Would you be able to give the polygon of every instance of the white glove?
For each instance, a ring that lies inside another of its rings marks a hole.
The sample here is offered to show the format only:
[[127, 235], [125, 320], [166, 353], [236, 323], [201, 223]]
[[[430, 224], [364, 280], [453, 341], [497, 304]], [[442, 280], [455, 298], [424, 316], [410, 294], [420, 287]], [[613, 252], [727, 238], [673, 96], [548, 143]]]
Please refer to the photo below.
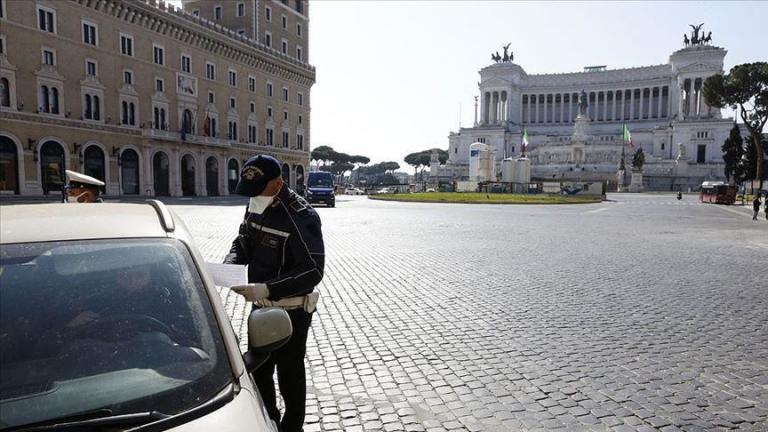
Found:
[[232, 286], [231, 289], [238, 294], [244, 296], [246, 301], [253, 302], [258, 300], [267, 298], [270, 294], [268, 287], [263, 283], [248, 283], [250, 284]]

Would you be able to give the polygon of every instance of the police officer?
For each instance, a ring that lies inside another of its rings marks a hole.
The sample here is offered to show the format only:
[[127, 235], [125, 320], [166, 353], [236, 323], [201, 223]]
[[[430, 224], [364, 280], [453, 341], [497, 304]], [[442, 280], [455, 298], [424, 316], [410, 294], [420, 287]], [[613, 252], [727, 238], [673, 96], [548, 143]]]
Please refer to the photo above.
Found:
[[105, 183], [93, 177], [75, 171], [65, 170], [68, 184], [65, 186], [66, 198], [62, 202], [71, 202], [84, 203], [103, 202], [99, 196], [101, 187], [104, 187]]
[[[253, 307], [280, 307], [286, 310], [292, 322], [293, 333], [288, 343], [271, 354], [270, 359], [253, 373], [256, 384], [264, 400], [270, 417], [279, 424], [282, 432], [296, 432], [302, 430], [305, 415], [306, 387], [304, 360], [308, 332], [319, 294], [313, 290], [323, 277], [324, 265], [324, 249], [320, 218], [305, 200], [285, 185], [281, 175], [281, 164], [272, 156], [258, 155], [248, 160], [243, 166], [235, 192], [251, 198], [244, 219], [224, 263], [248, 265], [248, 284], [231, 288], [253, 303]], [[273, 376], [276, 368], [285, 411], [281, 420], [277, 404]]]

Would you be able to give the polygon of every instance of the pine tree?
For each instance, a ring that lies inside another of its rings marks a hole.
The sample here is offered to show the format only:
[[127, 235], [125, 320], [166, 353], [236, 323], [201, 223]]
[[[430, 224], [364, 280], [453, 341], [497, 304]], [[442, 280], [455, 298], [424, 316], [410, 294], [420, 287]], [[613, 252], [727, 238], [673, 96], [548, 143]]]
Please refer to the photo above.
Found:
[[762, 153], [763, 157], [761, 161], [763, 164], [762, 170], [760, 170], [760, 178], [758, 178], [758, 160], [756, 156], [758, 153], [751, 135], [745, 139], [746, 143], [743, 160], [743, 179], [748, 180], [757, 180], [759, 181], [768, 179], [768, 172], [765, 171], [766, 165], [765, 156], [768, 151], [768, 140], [762, 140]]
[[735, 183], [741, 183], [744, 179], [744, 164], [742, 160], [744, 153], [744, 143], [740, 133], [739, 127], [734, 123], [729, 136], [724, 142], [722, 146], [723, 155], [723, 159], [725, 163], [724, 174], [729, 183], [733, 179]]

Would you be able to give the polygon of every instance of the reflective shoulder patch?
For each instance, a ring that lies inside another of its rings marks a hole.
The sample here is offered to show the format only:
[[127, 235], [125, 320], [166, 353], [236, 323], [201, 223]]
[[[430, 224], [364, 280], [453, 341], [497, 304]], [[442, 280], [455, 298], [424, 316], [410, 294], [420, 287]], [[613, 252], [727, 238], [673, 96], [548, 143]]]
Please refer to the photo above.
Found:
[[306, 210], [308, 205], [304, 199], [300, 197], [297, 197], [297, 199], [291, 202], [289, 205], [292, 211], [298, 213]]

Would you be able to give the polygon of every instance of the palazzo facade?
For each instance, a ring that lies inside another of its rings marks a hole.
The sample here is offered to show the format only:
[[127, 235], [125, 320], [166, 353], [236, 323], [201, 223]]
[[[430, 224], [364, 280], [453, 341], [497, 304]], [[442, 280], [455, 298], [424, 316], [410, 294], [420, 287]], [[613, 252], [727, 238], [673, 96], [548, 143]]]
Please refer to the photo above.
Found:
[[[733, 119], [723, 119], [720, 110], [707, 105], [702, 94], [703, 81], [708, 77], [722, 72], [726, 50], [700, 41], [673, 52], [666, 64], [611, 70], [603, 66], [585, 67], [584, 72], [530, 75], [510, 58], [480, 69], [480, 99], [476, 101], [474, 126], [449, 133], [449, 161], [432, 175], [441, 180], [460, 180], [468, 177], [469, 147], [474, 142], [487, 143], [495, 150], [499, 172], [502, 158], [521, 156], [522, 132], [527, 131], [529, 144], [525, 155], [531, 160], [533, 180], [606, 181], [611, 189], [623, 181], [616, 178], [623, 147], [628, 172], [633, 152], [642, 147], [647, 158], [643, 169], [645, 188], [653, 190], [675, 190], [699, 187], [702, 181], [723, 179], [722, 144], [733, 124]], [[585, 96], [587, 121], [576, 122], [579, 111], [578, 100], [583, 91]], [[625, 123], [631, 132], [633, 147], [622, 141], [622, 128]]]
[[[66, 168], [104, 180], [107, 195], [182, 196], [211, 196], [232, 194], [243, 162], [257, 153], [271, 154], [283, 162], [283, 176], [292, 187], [302, 183], [309, 166], [310, 130], [310, 90], [315, 81], [315, 69], [307, 62], [308, 10], [307, 0], [276, 1], [268, 0], [226, 1], [184, 1], [182, 9], [157, 0], [0, 0], [0, 194], [37, 195], [61, 193]], [[249, 19], [248, 33], [232, 28]], [[287, 44], [265, 43], [267, 33]], [[263, 19], [268, 9], [275, 19]]]

